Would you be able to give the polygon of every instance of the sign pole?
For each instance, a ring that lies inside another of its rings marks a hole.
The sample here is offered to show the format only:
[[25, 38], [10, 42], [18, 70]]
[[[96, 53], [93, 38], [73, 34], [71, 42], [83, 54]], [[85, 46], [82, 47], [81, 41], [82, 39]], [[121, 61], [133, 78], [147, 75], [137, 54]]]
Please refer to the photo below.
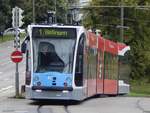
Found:
[[12, 13], [13, 17], [12, 15], [12, 25], [15, 30], [15, 34], [14, 47], [16, 50], [13, 54], [12, 52], [12, 57], [11, 55], [12, 61], [16, 63], [16, 67], [15, 78], [15, 85], [16, 97], [19, 97], [19, 74], [18, 67], [19, 63], [22, 59], [22, 54], [19, 50], [18, 52], [18, 48], [20, 48], [20, 44], [19, 33], [18, 29], [23, 25], [22, 18], [23, 20], [22, 12], [23, 14], [23, 10], [20, 8], [16, 6], [17, 7], [13, 8]]
[[[16, 66], [15, 79], [15, 83], [16, 97], [20, 96], [19, 95], [19, 74], [18, 67], [18, 63], [17, 61]], [[18, 37], [19, 39], [18, 34], [19, 36], [18, 32], [18, 28], [17, 27], [15, 28], [16, 34], [16, 38], [15, 36], [16, 44], [16, 51], [18, 51], [18, 46], [19, 48], [18, 41]]]
[[15, 78], [15, 84], [16, 96], [17, 98], [19, 95], [19, 74], [18, 67], [18, 63], [16, 63], [16, 67]]

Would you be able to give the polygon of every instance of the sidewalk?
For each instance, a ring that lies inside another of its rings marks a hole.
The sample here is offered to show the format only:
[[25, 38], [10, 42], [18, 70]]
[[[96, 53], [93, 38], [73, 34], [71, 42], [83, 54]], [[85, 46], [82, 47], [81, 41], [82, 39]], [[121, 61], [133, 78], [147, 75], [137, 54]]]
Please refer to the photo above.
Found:
[[140, 100], [138, 102], [138, 106], [143, 112], [144, 113], [150, 113], [150, 98], [140, 98]]
[[0, 101], [0, 113], [37, 113], [37, 110], [38, 106], [36, 105], [32, 105], [32, 101], [24, 99], [16, 99], [12, 97], [8, 97], [6, 100], [6, 98]]

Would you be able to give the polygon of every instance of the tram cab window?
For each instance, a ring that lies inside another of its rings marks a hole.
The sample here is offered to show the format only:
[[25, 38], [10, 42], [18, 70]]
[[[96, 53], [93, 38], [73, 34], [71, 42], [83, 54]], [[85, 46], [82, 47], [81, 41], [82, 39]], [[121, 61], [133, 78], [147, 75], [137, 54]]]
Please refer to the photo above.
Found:
[[22, 43], [21, 46], [21, 51], [22, 53], [26, 53], [27, 49], [27, 44], [28, 44], [30, 40], [29, 36], [25, 37], [25, 38]]
[[83, 58], [84, 52], [84, 41], [85, 35], [83, 34], [80, 39], [79, 42], [78, 48], [77, 51], [76, 68], [75, 73], [75, 82], [76, 86], [83, 86], [83, 60], [84, 56]]
[[47, 71], [57, 71], [62, 72], [64, 67], [64, 63], [57, 54], [55, 48], [56, 47], [52, 44], [48, 42], [40, 42], [39, 47], [38, 62], [38, 69], [39, 67], [38, 71], [40, 72]]

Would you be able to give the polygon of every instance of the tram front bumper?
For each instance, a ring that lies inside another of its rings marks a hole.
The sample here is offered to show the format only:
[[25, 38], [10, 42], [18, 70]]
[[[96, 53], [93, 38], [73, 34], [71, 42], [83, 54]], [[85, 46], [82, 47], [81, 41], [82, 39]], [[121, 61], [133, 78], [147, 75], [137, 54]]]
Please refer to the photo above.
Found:
[[37, 90], [50, 91], [62, 91], [67, 90], [68, 91], [72, 91], [74, 89], [71, 87], [62, 87], [54, 86], [50, 87], [46, 86], [32, 86], [32, 90]]
[[82, 100], [86, 97], [83, 97], [82, 91], [78, 90], [71, 90], [73, 91], [66, 90], [58, 91], [54, 90], [56, 91], [52, 90], [54, 91], [50, 90], [52, 91], [48, 90], [50, 91], [46, 90], [48, 91], [44, 90], [38, 90], [40, 89], [35, 90], [31, 89], [33, 88], [27, 87], [26, 88], [25, 94], [27, 99], [35, 100], [46, 99], [50, 99], [65, 100]]

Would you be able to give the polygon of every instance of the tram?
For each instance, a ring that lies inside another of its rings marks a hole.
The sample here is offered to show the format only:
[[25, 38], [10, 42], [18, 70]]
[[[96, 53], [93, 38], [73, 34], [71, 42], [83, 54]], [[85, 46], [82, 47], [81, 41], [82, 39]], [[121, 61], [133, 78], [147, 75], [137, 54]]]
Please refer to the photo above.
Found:
[[91, 96], [99, 94], [109, 94], [114, 95], [121, 94], [125, 94], [129, 92], [129, 85], [119, 80], [118, 75], [118, 61], [119, 51], [121, 52], [126, 46], [126, 45], [119, 50], [118, 48], [118, 44], [109, 40], [105, 39], [99, 35], [98, 36], [91, 32], [86, 30], [83, 26], [76, 26], [54, 25], [29, 25], [27, 30], [28, 34], [22, 44], [22, 52], [26, 54], [26, 64], [25, 87], [25, 92], [26, 98], [35, 100], [44, 99], [49, 99], [72, 100], [82, 100]]

